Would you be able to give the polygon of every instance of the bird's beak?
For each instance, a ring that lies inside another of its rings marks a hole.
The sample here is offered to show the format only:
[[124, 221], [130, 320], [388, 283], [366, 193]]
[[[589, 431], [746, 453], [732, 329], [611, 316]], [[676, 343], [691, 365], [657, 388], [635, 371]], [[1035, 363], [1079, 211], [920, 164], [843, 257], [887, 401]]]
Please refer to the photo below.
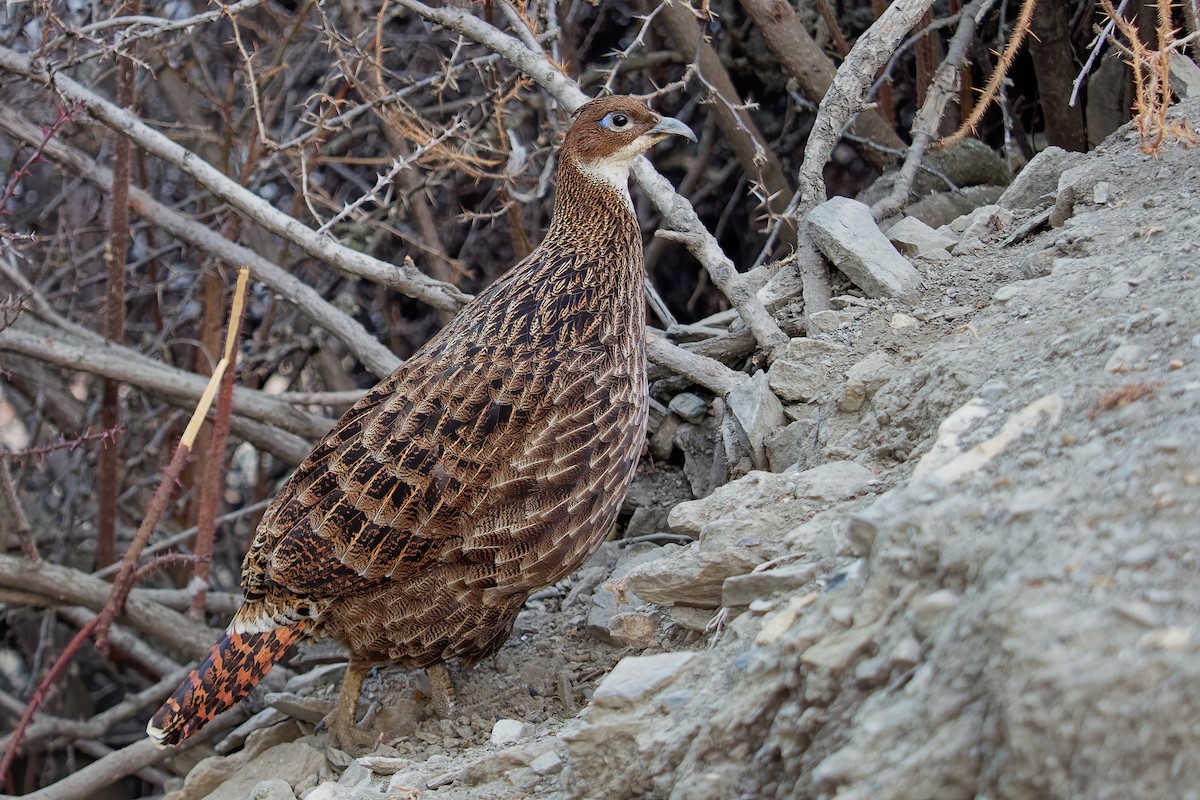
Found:
[[654, 127], [647, 132], [651, 135], [659, 135], [663, 136], [672, 135], [676, 135], [681, 136], [694, 142], [698, 141], [694, 132], [685, 124], [674, 118], [668, 117], [662, 117]]

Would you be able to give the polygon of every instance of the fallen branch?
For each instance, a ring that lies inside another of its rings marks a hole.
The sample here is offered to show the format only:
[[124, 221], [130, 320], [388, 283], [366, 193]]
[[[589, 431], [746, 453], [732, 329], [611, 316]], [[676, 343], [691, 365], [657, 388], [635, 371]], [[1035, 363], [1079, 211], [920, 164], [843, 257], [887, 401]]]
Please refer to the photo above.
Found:
[[[34, 562], [21, 558], [0, 554], [0, 587], [38, 596], [42, 605], [81, 606], [95, 612], [102, 609], [112, 590], [112, 584], [74, 569], [42, 561]], [[202, 657], [207, 651], [214, 632], [206, 626], [160, 604], [146, 600], [132, 593], [117, 621], [192, 658]]]

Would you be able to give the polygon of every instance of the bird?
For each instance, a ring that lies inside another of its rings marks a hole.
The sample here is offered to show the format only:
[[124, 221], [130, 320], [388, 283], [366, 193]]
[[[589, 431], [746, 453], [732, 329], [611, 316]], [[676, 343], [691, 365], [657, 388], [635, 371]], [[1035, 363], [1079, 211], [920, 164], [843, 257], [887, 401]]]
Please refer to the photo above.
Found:
[[242, 604], [218, 642], [147, 723], [147, 734], [160, 746], [179, 744], [250, 693], [268, 671], [300, 642], [329, 636], [345, 645], [350, 657], [339, 695], [326, 723], [343, 749], [365, 750], [373, 740], [356, 726], [356, 709], [365, 675], [377, 663], [427, 670], [433, 684], [451, 695], [447, 662], [471, 665], [499, 650], [510, 635], [518, 613], [530, 593], [563, 579], [590, 557], [611, 531], [643, 448], [649, 401], [646, 373], [643, 246], [628, 186], [630, 167], [649, 148], [673, 135], [697, 141], [690, 127], [630, 96], [606, 96], [581, 105], [559, 149], [555, 201], [549, 228], [539, 246], [461, 309], [436, 335], [352, 406], [282, 486], [258, 525], [241, 567]]

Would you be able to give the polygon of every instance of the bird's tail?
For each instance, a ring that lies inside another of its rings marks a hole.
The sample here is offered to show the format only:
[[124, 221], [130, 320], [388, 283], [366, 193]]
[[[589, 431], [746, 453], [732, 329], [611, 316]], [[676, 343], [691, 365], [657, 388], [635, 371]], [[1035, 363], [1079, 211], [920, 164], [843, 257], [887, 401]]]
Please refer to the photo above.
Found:
[[296, 623], [259, 632], [241, 633], [229, 631], [212, 647], [204, 661], [186, 677], [177, 689], [162, 705], [147, 725], [147, 734], [161, 745], [175, 745], [187, 739], [220, 713], [246, 697], [272, 667], [303, 637], [310, 621], [301, 620]]

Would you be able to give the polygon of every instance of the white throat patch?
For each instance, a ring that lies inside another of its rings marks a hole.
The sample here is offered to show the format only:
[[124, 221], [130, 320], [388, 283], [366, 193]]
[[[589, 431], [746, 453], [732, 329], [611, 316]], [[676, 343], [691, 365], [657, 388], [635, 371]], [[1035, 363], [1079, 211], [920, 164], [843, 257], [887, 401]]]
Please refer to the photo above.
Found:
[[645, 147], [636, 140], [605, 158], [593, 163], [576, 162], [583, 175], [593, 181], [610, 186], [624, 199], [628, 207], [632, 210], [633, 206], [628, 187], [630, 166], [644, 151]]

